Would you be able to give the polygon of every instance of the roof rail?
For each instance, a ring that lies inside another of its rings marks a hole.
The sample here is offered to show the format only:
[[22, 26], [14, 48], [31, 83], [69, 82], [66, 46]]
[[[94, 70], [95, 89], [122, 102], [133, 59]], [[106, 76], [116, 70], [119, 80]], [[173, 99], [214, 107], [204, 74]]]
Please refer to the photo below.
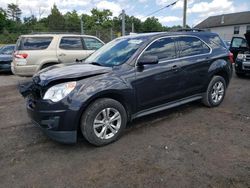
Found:
[[78, 32], [32, 32], [29, 34], [78, 34], [78, 35], [82, 33]]
[[207, 30], [196, 28], [181, 28], [183, 29], [179, 29], [176, 31], [181, 32], [204, 32]]

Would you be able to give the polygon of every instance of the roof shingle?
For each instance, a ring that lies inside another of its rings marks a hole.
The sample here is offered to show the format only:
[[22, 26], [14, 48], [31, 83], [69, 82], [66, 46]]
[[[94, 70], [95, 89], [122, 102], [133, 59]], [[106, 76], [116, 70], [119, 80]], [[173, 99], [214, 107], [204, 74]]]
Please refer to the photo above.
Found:
[[235, 25], [246, 24], [250, 24], [250, 11], [245, 11], [247, 12], [240, 12], [236, 13], [226, 14], [215, 16], [211, 16], [206, 19], [194, 27], [197, 28], [204, 29], [208, 28], [226, 26]]

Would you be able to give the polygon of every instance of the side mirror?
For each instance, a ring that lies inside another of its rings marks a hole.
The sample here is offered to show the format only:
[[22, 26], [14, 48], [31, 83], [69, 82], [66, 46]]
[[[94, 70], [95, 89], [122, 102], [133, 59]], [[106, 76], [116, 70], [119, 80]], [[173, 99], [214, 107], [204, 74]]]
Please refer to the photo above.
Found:
[[137, 64], [137, 65], [142, 66], [140, 65], [154, 64], [158, 64], [159, 60], [158, 61], [158, 56], [155, 56], [147, 55], [145, 56], [141, 56], [138, 61]]

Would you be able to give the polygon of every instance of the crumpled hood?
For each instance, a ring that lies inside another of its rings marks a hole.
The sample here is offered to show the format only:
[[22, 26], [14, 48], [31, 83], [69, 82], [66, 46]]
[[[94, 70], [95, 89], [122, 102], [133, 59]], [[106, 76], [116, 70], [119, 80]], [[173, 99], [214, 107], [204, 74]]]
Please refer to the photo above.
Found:
[[249, 49], [250, 47], [250, 32], [249, 32], [245, 34], [245, 37], [247, 41]]
[[39, 72], [33, 76], [33, 81], [37, 84], [42, 85], [40, 86], [45, 86], [52, 82], [56, 81], [65, 80], [76, 79], [80, 79], [86, 77], [93, 76], [110, 72], [113, 68], [99, 66], [88, 64], [80, 63], [82, 64], [74, 64], [68, 65], [62, 64], [53, 66]]

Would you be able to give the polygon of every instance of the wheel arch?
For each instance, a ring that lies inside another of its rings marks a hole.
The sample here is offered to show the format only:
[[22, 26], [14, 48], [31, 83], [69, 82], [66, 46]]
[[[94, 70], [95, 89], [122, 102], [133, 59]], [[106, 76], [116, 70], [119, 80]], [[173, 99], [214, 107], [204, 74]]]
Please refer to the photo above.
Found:
[[[86, 109], [90, 105], [95, 101], [102, 98], [109, 98], [117, 101], [122, 104], [125, 109], [127, 116], [128, 123], [130, 120], [131, 122], [131, 118], [134, 106], [131, 104], [134, 101], [127, 99], [132, 97], [128, 97], [126, 100], [126, 96], [125, 96], [120, 92], [109, 90], [111, 91], [106, 91], [99, 93], [96, 94], [89, 98], [88, 100], [84, 101], [80, 109], [79, 116], [78, 115], [77, 131], [79, 131], [80, 127], [81, 119], [83, 114]], [[130, 103], [129, 101], [131, 101], [131, 103]]]
[[217, 59], [217, 60], [213, 62], [209, 68], [208, 72], [210, 76], [209, 75], [209, 80], [207, 82], [206, 87], [206, 89], [211, 80], [214, 76], [221, 76], [225, 79], [226, 83], [226, 86], [228, 86], [232, 75], [232, 66], [229, 61], [227, 61], [224, 59]]

